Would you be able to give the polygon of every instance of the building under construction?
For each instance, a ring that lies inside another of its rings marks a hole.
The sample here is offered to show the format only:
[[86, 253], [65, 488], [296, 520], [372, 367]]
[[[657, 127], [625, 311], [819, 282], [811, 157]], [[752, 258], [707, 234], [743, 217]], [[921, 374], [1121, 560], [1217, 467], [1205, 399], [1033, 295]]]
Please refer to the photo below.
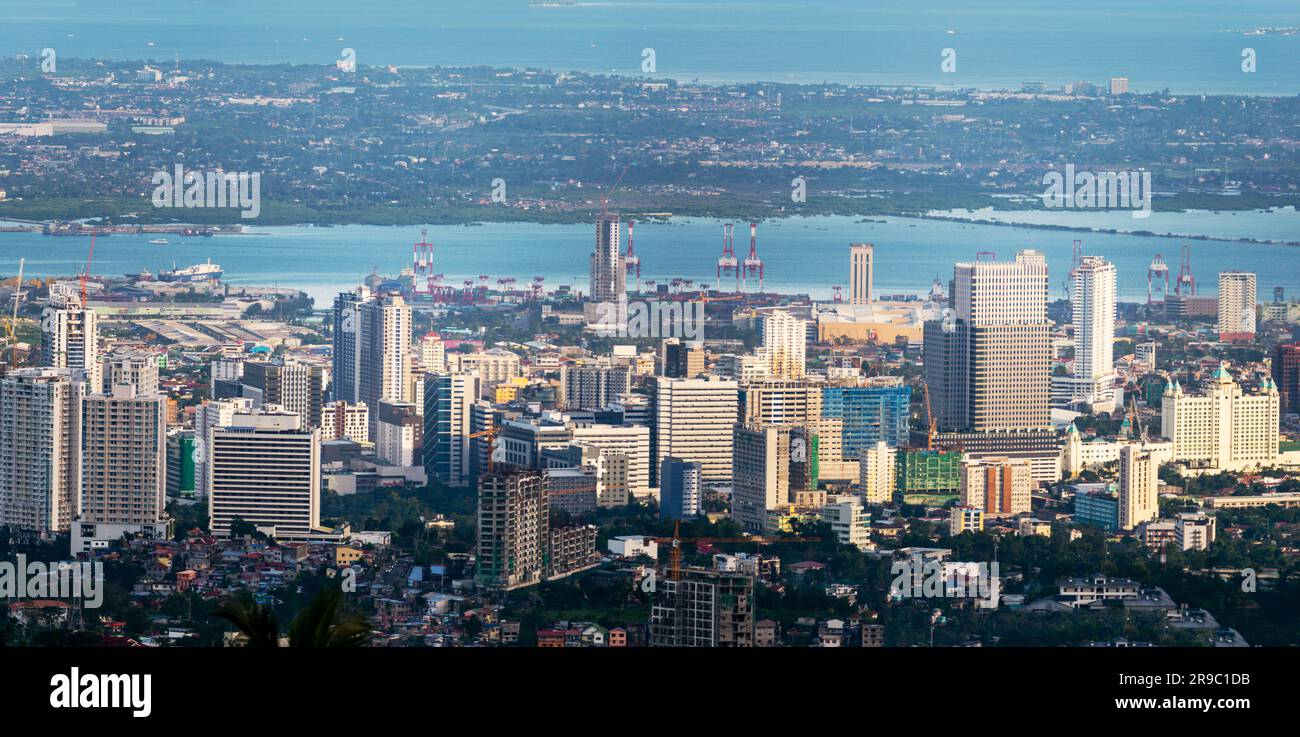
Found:
[[680, 568], [667, 580], [658, 580], [654, 587], [649, 625], [649, 645], [661, 647], [754, 647], [754, 602], [755, 580], [749, 573], [698, 568]]

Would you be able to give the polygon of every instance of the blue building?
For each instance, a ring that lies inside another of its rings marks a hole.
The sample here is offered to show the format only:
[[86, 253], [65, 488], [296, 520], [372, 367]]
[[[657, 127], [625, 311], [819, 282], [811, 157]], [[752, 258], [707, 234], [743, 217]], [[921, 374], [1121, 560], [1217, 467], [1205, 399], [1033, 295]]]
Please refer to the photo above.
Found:
[[843, 458], [859, 458], [861, 452], [882, 440], [891, 447], [905, 446], [908, 442], [911, 386], [832, 386], [823, 388], [823, 416], [843, 420]]
[[702, 465], [698, 462], [691, 462], [670, 456], [663, 459], [660, 469], [660, 519], [691, 519], [701, 514], [701, 491]]
[[1075, 486], [1074, 503], [1074, 519], [1076, 523], [1099, 527], [1107, 531], [1119, 530], [1119, 504], [1117, 494], [1104, 484], [1088, 484]]

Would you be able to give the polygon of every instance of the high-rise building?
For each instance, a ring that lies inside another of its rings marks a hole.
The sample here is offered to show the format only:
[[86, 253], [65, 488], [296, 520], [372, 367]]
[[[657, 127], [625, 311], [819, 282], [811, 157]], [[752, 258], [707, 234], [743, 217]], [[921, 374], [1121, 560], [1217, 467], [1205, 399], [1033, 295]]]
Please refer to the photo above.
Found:
[[150, 395], [158, 393], [160, 389], [157, 357], [153, 353], [139, 352], [130, 353], [111, 353], [104, 356], [102, 362], [102, 388], [96, 388], [92, 386], [92, 390], [110, 393], [115, 385], [126, 384], [134, 386], [139, 394]]
[[1074, 335], [1074, 360], [1071, 375], [1052, 378], [1053, 405], [1087, 408], [1094, 412], [1111, 412], [1123, 404], [1122, 391], [1117, 389], [1113, 358], [1116, 309], [1116, 271], [1115, 266], [1098, 256], [1084, 256], [1073, 272], [1071, 289], [1072, 319]]
[[1136, 445], [1121, 447], [1119, 469], [1119, 491], [1118, 508], [1120, 529], [1131, 530], [1141, 524], [1158, 516], [1159, 463], [1152, 453]]
[[546, 477], [542, 472], [485, 473], [478, 480], [477, 542], [476, 549], [476, 580], [482, 585], [493, 589], [510, 590], [540, 583], [547, 574], [547, 551], [550, 534]]
[[1167, 385], [1162, 400], [1162, 435], [1173, 442], [1173, 460], [1197, 467], [1229, 471], [1256, 469], [1272, 465], [1276, 462], [1279, 450], [1280, 395], [1271, 377], [1265, 377], [1258, 391], [1246, 393], [1223, 364], [1214, 371], [1208, 386], [1199, 395], [1187, 394], [1177, 380]]
[[523, 375], [521, 359], [517, 354], [500, 348], [472, 353], [455, 353], [447, 358], [450, 373], [476, 373], [480, 378], [480, 397], [492, 399], [495, 388]]
[[822, 386], [803, 379], [784, 379], [766, 378], [742, 385], [738, 392], [740, 422], [767, 425], [806, 425], [822, 417]]
[[832, 532], [840, 544], [853, 546], [865, 550], [871, 548], [871, 516], [865, 508], [861, 497], [852, 495], [832, 495], [818, 511], [818, 517], [820, 521], [830, 526]]
[[69, 531], [80, 501], [82, 424], [81, 399], [85, 391], [84, 373], [69, 368], [31, 368], [12, 371], [0, 379], [0, 525], [44, 538]]
[[872, 299], [874, 246], [870, 244], [854, 244], [850, 245], [851, 268], [850, 279], [850, 305], [854, 307], [870, 305]]
[[245, 363], [243, 378], [243, 396], [253, 399], [254, 407], [270, 404], [277, 405], [302, 417], [305, 427], [321, 427], [324, 402], [324, 370], [322, 366], [309, 364], [297, 360], [279, 358], [268, 362], [250, 361]]
[[479, 396], [480, 377], [474, 373], [451, 373], [447, 374], [429, 374], [425, 381], [423, 455], [426, 474], [450, 486], [466, 486], [470, 483], [473, 470], [471, 466], [474, 447], [470, 435], [476, 431], [471, 428], [472, 407]]
[[588, 424], [574, 425], [571, 430], [571, 441], [575, 444], [618, 452], [625, 456], [627, 480], [630, 494], [640, 497], [648, 495], [651, 484], [651, 430], [648, 426], [599, 424]]
[[[732, 428], [737, 419], [738, 396], [736, 383], [712, 377], [687, 379], [657, 377], [652, 384], [653, 422], [651, 439], [653, 456], [652, 470], [655, 474], [666, 456], [702, 463], [702, 483], [707, 486], [729, 484], [732, 478]], [[651, 486], [657, 486], [657, 478], [651, 480]]]
[[1014, 261], [979, 260], [955, 265], [951, 317], [927, 324], [925, 334], [925, 357], [926, 379], [942, 430], [1000, 432], [1044, 428], [1049, 425], [1050, 325], [1046, 313], [1048, 279], [1046, 259], [1039, 251], [1021, 251]]
[[201, 497], [205, 497], [208, 489], [210, 473], [208, 449], [211, 443], [211, 436], [213, 429], [230, 425], [236, 414], [250, 412], [254, 408], [252, 399], [237, 398], [239, 399], [208, 400], [196, 408], [194, 423], [194, 453], [196, 493]]
[[658, 373], [663, 376], [674, 378], [693, 378], [697, 377], [705, 372], [705, 352], [702, 344], [698, 342], [690, 342], [684, 341], [679, 338], [666, 338], [660, 345], [658, 360]]
[[89, 394], [82, 399], [82, 474], [80, 511], [72, 526], [72, 551], [77, 554], [93, 547], [103, 547], [127, 533], [152, 537], [166, 537], [167, 528], [165, 509], [167, 476], [165, 398], [157, 393], [141, 393], [133, 383], [115, 383], [110, 392]]
[[882, 441], [893, 447], [902, 447], [908, 444], [909, 434], [911, 388], [898, 377], [876, 377], [849, 384], [822, 387], [822, 413], [824, 417], [842, 419], [842, 451], [845, 458], [856, 459], [866, 449]]
[[446, 358], [445, 345], [440, 336], [433, 331], [420, 338], [418, 345], [419, 355], [424, 372], [441, 373], [446, 372]]
[[805, 375], [806, 365], [807, 321], [795, 317], [788, 312], [778, 311], [766, 315], [763, 319], [762, 337], [763, 341], [763, 352], [767, 359], [769, 368], [768, 373], [772, 378], [799, 379]]
[[593, 302], [618, 302], [626, 297], [625, 281], [626, 277], [626, 269], [623, 256], [620, 250], [619, 219], [614, 215], [603, 215], [596, 221], [595, 247], [590, 259], [590, 297]]
[[392, 465], [408, 467], [422, 465], [423, 445], [423, 417], [419, 406], [409, 402], [390, 402], [381, 400], [379, 404], [375, 449], [377, 458], [381, 461]]
[[45, 310], [41, 320], [42, 338], [40, 359], [42, 366], [77, 369], [85, 372], [87, 386], [92, 391], [100, 389], [103, 385], [98, 343], [97, 316], [94, 310], [84, 308], [69, 295], [56, 295], [51, 298], [51, 304]]
[[748, 530], [763, 533], [772, 532], [769, 512], [786, 511], [793, 502], [795, 492], [815, 488], [816, 482], [810, 467], [815, 464], [815, 448], [811, 447], [809, 434], [804, 428], [784, 425], [758, 426], [737, 424], [734, 429], [734, 452], [731, 517]]
[[1280, 400], [1280, 411], [1284, 414], [1300, 414], [1300, 343], [1279, 344], [1275, 349], [1272, 359], [1272, 377], [1278, 389]]
[[1034, 486], [1030, 462], [1022, 459], [989, 457], [978, 459], [968, 459], [962, 462], [960, 472], [960, 500], [962, 506], [980, 509], [987, 516], [1011, 516], [1031, 511], [1031, 497]]
[[561, 394], [563, 398], [563, 408], [573, 410], [599, 410], [618, 402], [619, 396], [629, 391], [632, 373], [632, 367], [626, 364], [615, 364], [606, 359], [594, 362], [561, 366]]
[[211, 470], [207, 478], [207, 496], [209, 504], [209, 528], [216, 537], [230, 537], [233, 522], [242, 520], [280, 541], [308, 541], [336, 537], [320, 526], [320, 430], [304, 428], [299, 415], [270, 408], [235, 413], [228, 425], [213, 428], [206, 459]]
[[1115, 96], [1129, 93], [1129, 79], [1125, 77], [1110, 78], [1110, 95]]
[[354, 404], [343, 401], [334, 401], [326, 404], [322, 409], [321, 420], [322, 440], [349, 439], [359, 443], [366, 443], [370, 442], [369, 427], [369, 408], [363, 403]]
[[1257, 290], [1257, 278], [1255, 273], [1240, 271], [1227, 271], [1219, 273], [1218, 305], [1218, 323], [1217, 330], [1222, 341], [1243, 340], [1253, 340], [1256, 330]]
[[649, 644], [653, 647], [754, 647], [754, 576], [746, 572], [684, 568], [679, 576], [657, 581], [652, 597], [652, 605], [649, 623]]
[[371, 433], [374, 437], [378, 418], [376, 409], [380, 400], [398, 402], [407, 400], [411, 337], [411, 308], [399, 294], [375, 294], [363, 287], [353, 292], [340, 294], [335, 301], [334, 314], [333, 399], [354, 403], [363, 402], [372, 410], [370, 417]]
[[859, 482], [866, 502], [873, 505], [890, 504], [894, 495], [896, 480], [897, 451], [882, 440], [860, 451], [860, 469]]
[[659, 473], [660, 483], [660, 519], [670, 519], [677, 520], [694, 518], [700, 514], [702, 509], [701, 466], [698, 462], [691, 462], [671, 457], [664, 457]]

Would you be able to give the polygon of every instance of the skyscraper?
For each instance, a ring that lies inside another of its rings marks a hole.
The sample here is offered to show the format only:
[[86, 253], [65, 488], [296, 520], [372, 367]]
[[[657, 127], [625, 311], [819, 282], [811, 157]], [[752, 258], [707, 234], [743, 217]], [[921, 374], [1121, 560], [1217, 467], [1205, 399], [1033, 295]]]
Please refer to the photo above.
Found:
[[925, 335], [926, 378], [941, 426], [945, 430], [991, 432], [1044, 428], [1049, 425], [1050, 325], [1046, 315], [1048, 280], [1046, 259], [1039, 251], [1021, 251], [1013, 261], [979, 260], [955, 265], [951, 316], [942, 322], [928, 323]]
[[861, 244], [855, 243], [850, 246], [851, 267], [850, 280], [850, 305], [854, 307], [869, 305], [872, 299], [872, 291], [874, 248], [872, 244]]
[[82, 552], [89, 547], [104, 546], [128, 532], [153, 537], [165, 536], [167, 528], [165, 511], [166, 479], [166, 400], [160, 393], [141, 393], [135, 384], [119, 381], [107, 392], [88, 394], [83, 399], [82, 476], [80, 512], [72, 525], [73, 552]]
[[686, 342], [678, 338], [667, 338], [661, 342], [658, 360], [659, 375], [675, 378], [694, 378], [705, 372], [705, 354], [703, 346], [697, 342]]
[[977, 460], [973, 459], [962, 462], [960, 470], [960, 500], [962, 506], [980, 509], [986, 516], [1013, 515], [1031, 511], [1031, 496], [1034, 485], [1031, 464], [1026, 460], [1001, 457], [989, 457]]
[[32, 368], [17, 370], [0, 379], [0, 525], [47, 538], [55, 534], [68, 532], [80, 500], [81, 476], [81, 401], [85, 387], [81, 372], [65, 368]]
[[252, 411], [253, 403], [251, 399], [238, 398], [236, 399], [210, 400], [196, 408], [194, 423], [194, 445], [195, 487], [196, 493], [201, 499], [206, 497], [210, 473], [208, 449], [211, 442], [212, 430], [229, 425], [237, 413]]
[[479, 376], [474, 373], [427, 374], [424, 384], [424, 406], [423, 459], [426, 471], [429, 476], [451, 486], [465, 486], [469, 484], [473, 471], [472, 465], [474, 446], [470, 436], [474, 431], [471, 426], [473, 406], [479, 394]]
[[728, 484], [732, 477], [732, 428], [737, 419], [737, 386], [735, 382], [715, 378], [679, 379], [660, 377], [653, 382], [652, 468], [656, 474], [665, 457], [671, 456], [687, 461], [698, 461], [702, 467], [702, 481], [705, 485]]
[[304, 428], [298, 414], [268, 409], [236, 413], [227, 426], [213, 428], [208, 451], [207, 495], [209, 503], [209, 527], [216, 537], [229, 537], [234, 520], [241, 519], [281, 541], [305, 541], [333, 537], [319, 524], [320, 445], [319, 430]]
[[1071, 288], [1072, 318], [1075, 345], [1072, 375], [1052, 378], [1053, 405], [1085, 407], [1095, 412], [1110, 412], [1123, 404], [1122, 391], [1117, 389], [1113, 358], [1116, 309], [1116, 270], [1114, 265], [1097, 256], [1084, 256], [1074, 271]]
[[1253, 340], [1256, 330], [1257, 288], [1257, 278], [1255, 273], [1240, 271], [1226, 271], [1219, 274], [1217, 330], [1222, 341], [1243, 340]]
[[875, 377], [850, 384], [822, 387], [822, 416], [842, 420], [842, 450], [844, 458], [855, 459], [866, 449], [882, 441], [895, 448], [908, 445], [911, 388], [895, 377]]
[[748, 531], [769, 533], [769, 512], [786, 511], [793, 500], [793, 492], [808, 489], [807, 475], [801, 472], [813, 456], [805, 429], [784, 425], [760, 426], [735, 425], [733, 445], [734, 452], [731, 517]]
[[340, 294], [335, 300], [334, 313], [333, 399], [355, 403], [364, 401], [370, 410], [371, 436], [375, 436], [378, 417], [376, 409], [380, 400], [398, 402], [407, 400], [407, 385], [410, 369], [412, 332], [410, 307], [399, 294], [374, 295], [363, 287], [353, 292]]
[[795, 317], [788, 312], [778, 311], [765, 316], [763, 320], [763, 352], [768, 361], [768, 375], [774, 378], [799, 379], [805, 375], [806, 365], [807, 321]]
[[593, 302], [618, 302], [625, 297], [626, 266], [620, 249], [619, 220], [616, 215], [603, 215], [596, 221], [595, 247], [590, 259], [590, 297]]
[[102, 371], [98, 347], [97, 314], [92, 310], [86, 309], [67, 295], [54, 295], [51, 300], [51, 305], [45, 309], [41, 322], [42, 333], [41, 364], [48, 367], [78, 369], [85, 372], [89, 390], [98, 391], [102, 386]]
[[1130, 530], [1142, 523], [1158, 516], [1159, 463], [1150, 452], [1135, 445], [1127, 445], [1120, 448], [1119, 477], [1119, 525], [1121, 529]]

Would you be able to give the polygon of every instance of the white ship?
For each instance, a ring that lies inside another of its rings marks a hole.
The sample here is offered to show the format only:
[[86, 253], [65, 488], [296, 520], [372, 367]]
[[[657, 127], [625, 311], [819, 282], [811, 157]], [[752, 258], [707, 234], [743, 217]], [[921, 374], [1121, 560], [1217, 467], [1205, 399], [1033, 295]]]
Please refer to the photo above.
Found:
[[205, 263], [177, 269], [173, 263], [173, 269], [160, 272], [158, 279], [165, 282], [192, 282], [217, 281], [223, 275], [223, 271], [219, 265], [213, 264], [209, 258]]

